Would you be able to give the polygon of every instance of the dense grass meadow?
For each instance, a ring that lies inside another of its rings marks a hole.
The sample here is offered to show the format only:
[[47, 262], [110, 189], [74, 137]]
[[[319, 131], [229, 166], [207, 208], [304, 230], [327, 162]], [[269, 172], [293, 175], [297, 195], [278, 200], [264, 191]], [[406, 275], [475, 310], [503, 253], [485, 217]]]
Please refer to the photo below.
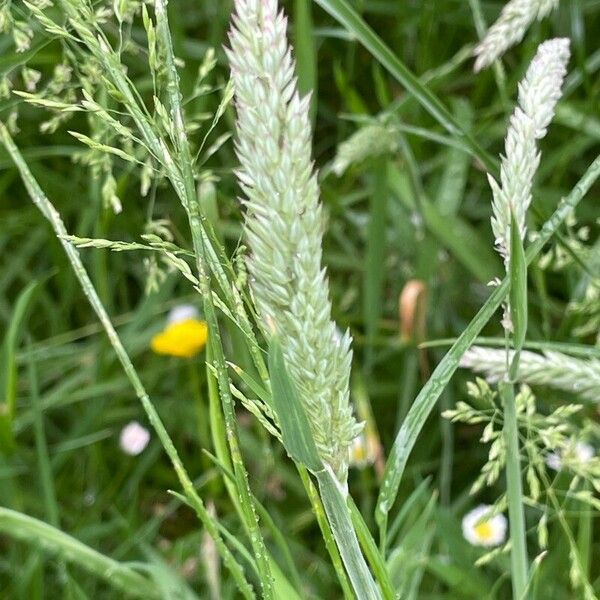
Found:
[[600, 596], [600, 430], [598, 406], [600, 399], [600, 0], [67, 0], [0, 0], [0, 599], [226, 599], [589, 600]]

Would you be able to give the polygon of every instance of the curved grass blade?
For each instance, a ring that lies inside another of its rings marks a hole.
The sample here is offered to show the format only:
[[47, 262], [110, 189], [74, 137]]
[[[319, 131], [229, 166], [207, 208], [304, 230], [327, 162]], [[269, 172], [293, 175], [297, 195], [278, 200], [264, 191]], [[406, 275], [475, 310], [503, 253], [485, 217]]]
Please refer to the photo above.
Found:
[[[506, 277], [492, 294], [467, 327], [454, 343], [437, 367], [428, 381], [421, 390], [410, 409], [396, 437], [386, 465], [383, 481], [376, 508], [376, 518], [384, 537], [388, 513], [395, 500], [408, 457], [416, 442], [418, 436], [436, 403], [458, 366], [460, 359], [504, 300], [509, 290], [509, 281]], [[532, 262], [570, 213], [579, 203], [600, 175], [600, 155], [590, 166], [568, 196], [563, 199], [553, 214], [542, 227], [535, 240], [528, 248], [525, 254], [527, 264]]]
[[112, 559], [100, 553], [60, 530], [37, 519], [7, 508], [0, 507], [0, 531], [9, 536], [26, 542], [36, 547], [56, 554], [67, 561], [77, 565], [102, 579], [125, 594], [148, 599], [160, 598], [158, 591], [152, 582], [128, 566]]

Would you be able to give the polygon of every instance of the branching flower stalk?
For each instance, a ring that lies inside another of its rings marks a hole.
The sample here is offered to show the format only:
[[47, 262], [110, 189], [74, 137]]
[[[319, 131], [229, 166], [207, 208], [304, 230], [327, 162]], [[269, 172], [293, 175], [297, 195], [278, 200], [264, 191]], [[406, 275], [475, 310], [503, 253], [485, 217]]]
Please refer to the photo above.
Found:
[[245, 196], [247, 239], [252, 252], [248, 262], [252, 289], [266, 339], [275, 331], [281, 339], [284, 357], [309, 419], [313, 436], [322, 459], [333, 469], [340, 482], [345, 483], [347, 477], [348, 449], [362, 428], [354, 418], [349, 400], [349, 380], [351, 364], [351, 339], [348, 333], [340, 334], [331, 316], [328, 281], [321, 262], [324, 220], [316, 176], [311, 157], [311, 130], [309, 114], [309, 97], [299, 98], [294, 72], [294, 63], [286, 37], [287, 19], [278, 9], [276, 0], [236, 0], [228, 53], [235, 87], [238, 136], [236, 149], [241, 165], [238, 178]]
[[510, 303], [506, 306], [504, 324], [507, 337], [511, 334], [514, 351], [512, 358], [507, 345], [506, 358], [507, 372], [498, 385], [504, 408], [503, 434], [506, 451], [506, 479], [511, 538], [511, 572], [514, 598], [527, 598], [528, 564], [519, 443], [519, 434], [514, 385], [519, 369], [519, 359], [527, 329], [527, 266], [523, 247], [526, 231], [526, 214], [532, 199], [531, 188], [541, 158], [536, 141], [545, 136], [559, 98], [569, 56], [569, 39], [554, 39], [541, 44], [519, 87], [519, 103], [512, 115], [505, 143], [505, 155], [501, 160], [500, 185], [488, 174], [493, 194], [493, 207], [492, 225], [497, 249], [503, 258], [510, 281]]
[[474, 53], [476, 57], [474, 68], [476, 73], [487, 67], [500, 57], [505, 51], [522, 40], [527, 30], [534, 21], [539, 21], [549, 15], [551, 11], [557, 7], [559, 0], [510, 0], [503, 8], [498, 19], [490, 28], [485, 37], [476, 47]]
[[[586, 360], [572, 357], [559, 352], [547, 351], [542, 354], [526, 351], [521, 351], [518, 370], [516, 376], [518, 382], [525, 383], [529, 385], [541, 385], [576, 394], [583, 399], [597, 403], [600, 399], [600, 361], [594, 359]], [[500, 381], [507, 376], [506, 354], [504, 350], [474, 346], [465, 353], [461, 360], [461, 366], [483, 374], [488, 381], [492, 383]], [[513, 360], [514, 352], [509, 352], [509, 363]]]

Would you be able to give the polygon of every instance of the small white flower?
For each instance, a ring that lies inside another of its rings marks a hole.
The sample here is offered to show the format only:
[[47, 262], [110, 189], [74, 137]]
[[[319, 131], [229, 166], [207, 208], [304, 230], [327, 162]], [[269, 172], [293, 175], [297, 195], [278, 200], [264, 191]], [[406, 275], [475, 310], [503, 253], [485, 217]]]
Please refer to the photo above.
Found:
[[590, 461], [594, 457], [595, 453], [595, 449], [591, 444], [584, 442], [578, 442], [575, 447], [575, 457], [577, 461], [584, 464]]
[[146, 447], [150, 439], [150, 432], [136, 421], [132, 421], [122, 429], [120, 436], [120, 445], [122, 450], [127, 454], [134, 456], [139, 455]]
[[473, 545], [487, 547], [497, 546], [503, 543], [506, 537], [507, 523], [506, 517], [502, 514], [497, 514], [493, 515], [493, 507], [489, 505], [480, 505], [465, 515], [462, 521], [462, 529], [464, 538]]
[[183, 305], [178, 305], [172, 308], [168, 315], [167, 320], [167, 324], [172, 324], [188, 320], [199, 319], [199, 311], [195, 306], [187, 304], [181, 304]]
[[375, 462], [377, 455], [377, 441], [363, 432], [354, 439], [349, 449], [349, 462], [350, 466], [362, 469]]
[[549, 453], [546, 457], [545, 461], [547, 466], [552, 470], [559, 471], [563, 468], [565, 458], [567, 462], [585, 464], [589, 462], [595, 455], [595, 449], [591, 444], [584, 442], [577, 442], [577, 443], [560, 451]]
[[560, 471], [562, 468], [562, 458], [558, 452], [551, 452], [546, 456], [545, 460], [547, 467], [555, 471]]

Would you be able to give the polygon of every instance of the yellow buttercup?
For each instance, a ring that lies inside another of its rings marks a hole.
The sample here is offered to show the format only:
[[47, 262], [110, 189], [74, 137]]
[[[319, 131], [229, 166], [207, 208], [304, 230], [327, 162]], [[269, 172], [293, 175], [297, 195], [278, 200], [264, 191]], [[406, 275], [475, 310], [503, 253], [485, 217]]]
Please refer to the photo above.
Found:
[[193, 306], [177, 306], [170, 312], [165, 329], [154, 336], [151, 341], [151, 348], [157, 354], [174, 356], [184, 358], [190, 358], [202, 351], [206, 344], [208, 335], [208, 327], [206, 322], [197, 318], [197, 311]]

